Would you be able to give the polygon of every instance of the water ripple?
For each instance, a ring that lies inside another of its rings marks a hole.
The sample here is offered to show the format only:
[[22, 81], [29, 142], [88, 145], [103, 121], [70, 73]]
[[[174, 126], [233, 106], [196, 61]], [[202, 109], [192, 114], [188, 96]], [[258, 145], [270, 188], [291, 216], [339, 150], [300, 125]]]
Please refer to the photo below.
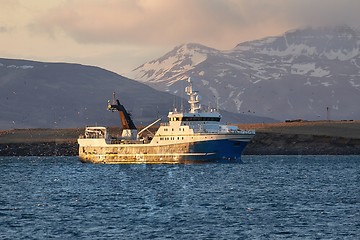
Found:
[[360, 157], [354, 156], [244, 156], [244, 164], [166, 165], [103, 165], [81, 164], [75, 157], [0, 157], [0, 239], [82, 239], [268, 239], [356, 239], [360, 234], [360, 193]]

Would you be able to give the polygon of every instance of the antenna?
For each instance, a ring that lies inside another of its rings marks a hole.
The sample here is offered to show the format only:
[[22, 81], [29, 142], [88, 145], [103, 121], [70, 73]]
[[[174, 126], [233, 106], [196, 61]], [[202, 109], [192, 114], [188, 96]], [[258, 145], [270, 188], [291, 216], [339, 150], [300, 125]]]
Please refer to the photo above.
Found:
[[219, 111], [219, 97], [215, 96], [216, 98], [216, 110]]
[[[180, 112], [184, 112], [183, 97], [184, 99], [184, 91], [181, 91], [180, 106]], [[184, 89], [183, 81], [181, 81], [181, 89]]]
[[173, 98], [173, 111], [176, 112], [176, 97], [174, 93]]
[[190, 77], [189, 77], [187, 81], [188, 81], [188, 85], [185, 89], [186, 92], [189, 97], [188, 103], [190, 104], [190, 113], [198, 113], [198, 112], [201, 108], [200, 99], [201, 101], [201, 97], [202, 96], [198, 95], [198, 91], [193, 87]]

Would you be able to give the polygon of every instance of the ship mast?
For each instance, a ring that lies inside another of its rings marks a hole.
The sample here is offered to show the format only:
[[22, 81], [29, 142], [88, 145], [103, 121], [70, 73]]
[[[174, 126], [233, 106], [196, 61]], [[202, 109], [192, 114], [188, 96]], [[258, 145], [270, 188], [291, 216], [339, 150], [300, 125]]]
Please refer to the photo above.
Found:
[[194, 89], [191, 81], [190, 76], [187, 81], [188, 81], [188, 85], [185, 89], [185, 91], [189, 97], [188, 103], [190, 104], [190, 113], [198, 113], [201, 108], [200, 99], [201, 101], [201, 97], [202, 96], [198, 95], [198, 91]]

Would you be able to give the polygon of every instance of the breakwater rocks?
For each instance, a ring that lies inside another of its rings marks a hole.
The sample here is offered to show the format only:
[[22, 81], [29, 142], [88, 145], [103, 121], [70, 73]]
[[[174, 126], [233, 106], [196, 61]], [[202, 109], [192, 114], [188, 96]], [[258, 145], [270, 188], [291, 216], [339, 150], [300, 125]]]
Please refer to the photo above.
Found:
[[249, 155], [360, 155], [360, 139], [356, 138], [348, 138], [331, 136], [292, 134], [266, 133], [262, 132], [258, 132], [250, 144], [244, 149], [244, 154]]
[[78, 155], [78, 144], [75, 142], [38, 142], [34, 143], [14, 143], [0, 144], [0, 156], [74, 156]]

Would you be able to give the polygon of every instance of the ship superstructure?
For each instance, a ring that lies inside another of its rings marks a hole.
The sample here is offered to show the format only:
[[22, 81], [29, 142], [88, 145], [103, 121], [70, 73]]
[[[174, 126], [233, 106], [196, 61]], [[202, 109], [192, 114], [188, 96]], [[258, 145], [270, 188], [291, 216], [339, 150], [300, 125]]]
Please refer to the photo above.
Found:
[[142, 133], [147, 130], [153, 125], [160, 121], [160, 118], [145, 128], [138, 132], [130, 116], [118, 100], [113, 99], [112, 103], [108, 102], [108, 109], [112, 111], [119, 111], [123, 129], [121, 137], [117, 138], [112, 137], [109, 133], [109, 129], [105, 127], [87, 127], [85, 130], [85, 135], [79, 137], [78, 141], [79, 145], [79, 157], [82, 162], [103, 163], [194, 163], [217, 162], [241, 162], [241, 154], [244, 148], [255, 135], [255, 130], [241, 130], [234, 126], [220, 124], [221, 116], [217, 110], [202, 111], [200, 102], [201, 98], [197, 91], [194, 88], [189, 77], [188, 85], [185, 90], [189, 98], [190, 110], [187, 112], [178, 112], [176, 109], [168, 114], [168, 123], [161, 123], [155, 134], [146, 137], [142, 137]]

